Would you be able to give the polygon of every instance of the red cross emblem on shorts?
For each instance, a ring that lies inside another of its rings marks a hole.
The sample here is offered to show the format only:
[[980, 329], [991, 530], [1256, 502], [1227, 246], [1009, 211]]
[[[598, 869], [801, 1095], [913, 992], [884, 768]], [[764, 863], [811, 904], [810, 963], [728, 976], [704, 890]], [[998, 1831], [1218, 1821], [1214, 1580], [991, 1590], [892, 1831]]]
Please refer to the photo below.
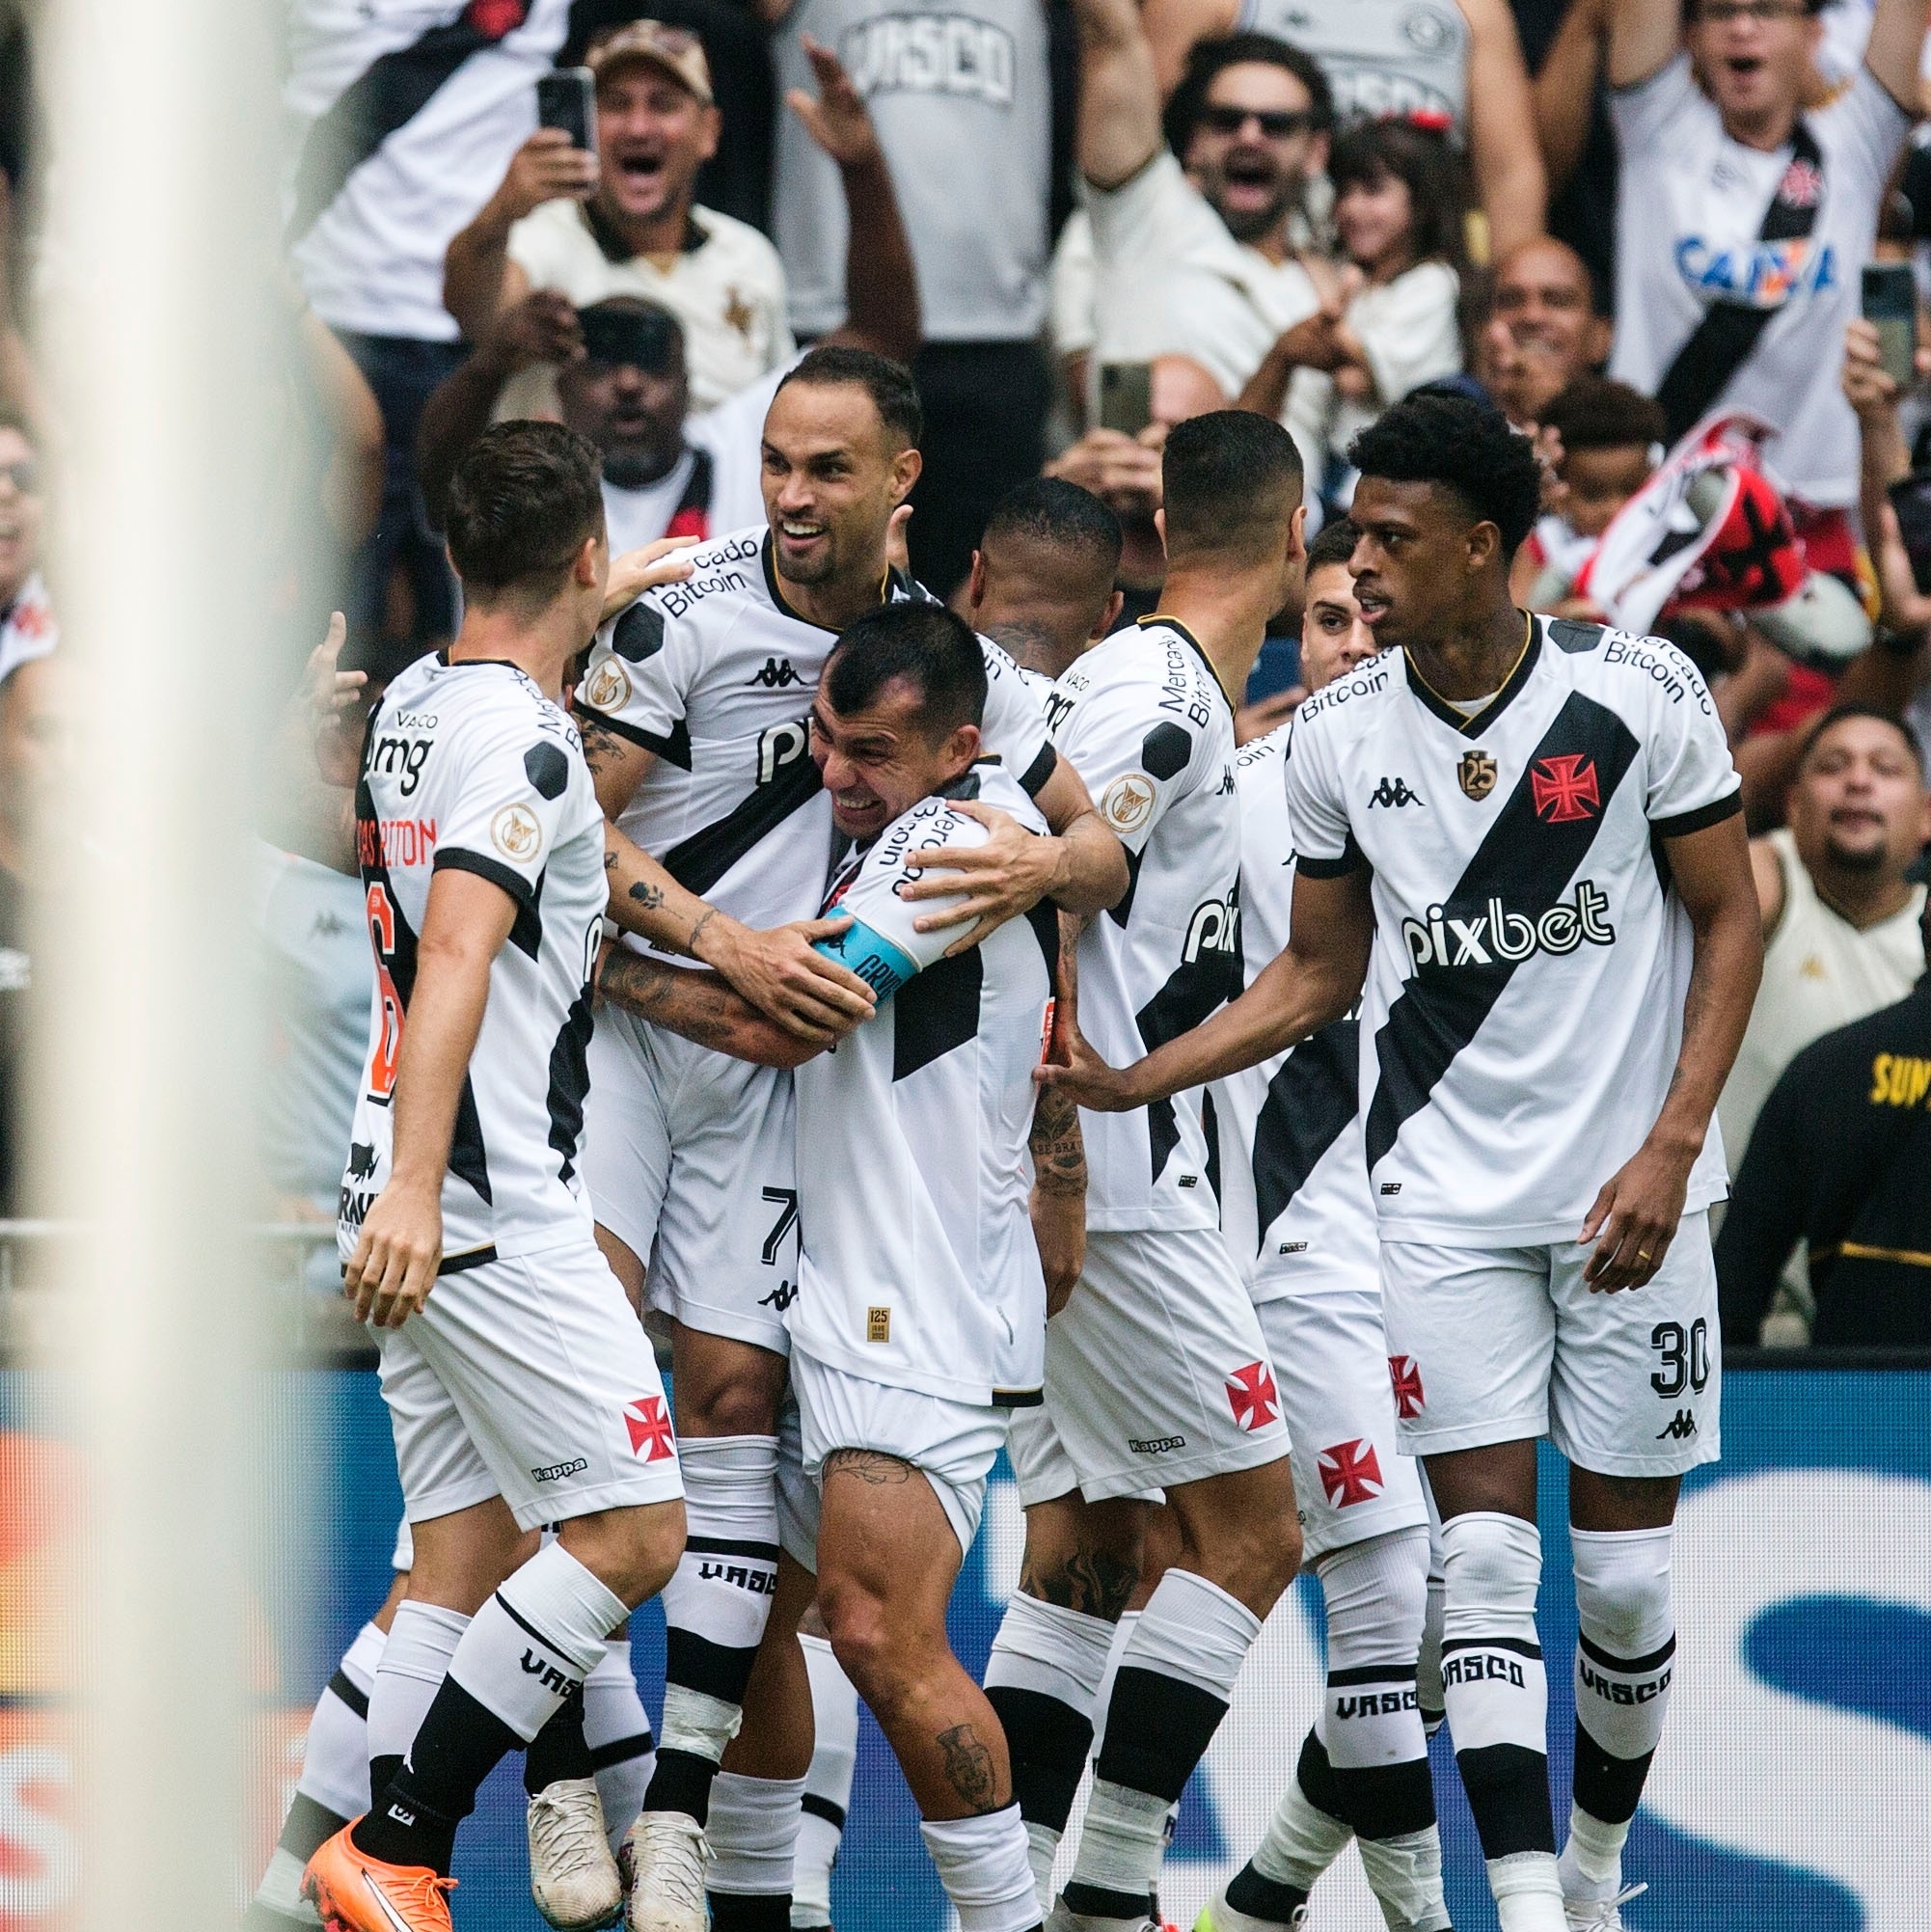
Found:
[[1530, 773], [1534, 809], [1547, 823], [1567, 823], [1587, 820], [1596, 815], [1600, 805], [1597, 778], [1593, 763], [1585, 754], [1562, 754], [1538, 759]]
[[1337, 1444], [1319, 1453], [1319, 1473], [1329, 1502], [1339, 1509], [1373, 1499], [1381, 1491], [1383, 1480], [1373, 1444], [1357, 1439]]
[[1401, 1419], [1413, 1419], [1422, 1413], [1425, 1401], [1422, 1377], [1418, 1365], [1407, 1355], [1395, 1355], [1388, 1358], [1393, 1390], [1398, 1415]]
[[1256, 1361], [1237, 1370], [1225, 1385], [1234, 1417], [1243, 1430], [1253, 1432], [1277, 1419], [1279, 1413], [1277, 1385], [1265, 1362]]
[[659, 1396], [639, 1399], [626, 1406], [623, 1413], [634, 1454], [641, 1455], [644, 1460], [673, 1459], [675, 1454], [673, 1432], [665, 1399]]

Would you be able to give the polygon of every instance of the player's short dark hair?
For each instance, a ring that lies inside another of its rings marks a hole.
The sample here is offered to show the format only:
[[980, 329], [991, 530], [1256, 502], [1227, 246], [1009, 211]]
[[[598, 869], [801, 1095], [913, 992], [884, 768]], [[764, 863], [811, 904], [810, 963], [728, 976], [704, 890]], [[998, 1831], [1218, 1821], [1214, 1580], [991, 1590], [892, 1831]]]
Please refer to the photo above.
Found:
[[923, 433], [922, 408], [918, 390], [911, 370], [902, 364], [860, 347], [835, 344], [812, 348], [781, 378], [778, 391], [799, 383], [820, 386], [852, 385], [865, 390], [886, 428], [903, 438], [903, 447], [917, 448]]
[[936, 602], [911, 601], [885, 605], [861, 616], [842, 632], [826, 667], [821, 686], [834, 714], [848, 715], [872, 703], [885, 685], [902, 676], [917, 686], [927, 732], [936, 742], [963, 725], [982, 722], [988, 687], [984, 653], [971, 627], [946, 607]]
[[1393, 405], [1353, 440], [1347, 458], [1361, 475], [1393, 481], [1431, 483], [1455, 495], [1478, 521], [1493, 522], [1500, 533], [1505, 559], [1511, 558], [1534, 526], [1540, 512], [1541, 472], [1530, 440], [1514, 431], [1501, 411], [1464, 396], [1415, 394]]
[[556, 594], [579, 548], [604, 529], [600, 454], [592, 442], [558, 422], [516, 420], [491, 425], [460, 457], [449, 487], [445, 523], [450, 558], [469, 595], [489, 598], [519, 590], [546, 601]]
[[1242, 32], [1195, 41], [1188, 57], [1186, 68], [1162, 118], [1168, 146], [1182, 157], [1205, 112], [1210, 84], [1226, 68], [1246, 64], [1274, 65], [1292, 73], [1307, 90], [1316, 129], [1326, 130], [1334, 124], [1335, 113], [1332, 90], [1323, 69], [1312, 55], [1285, 41], [1264, 33]]
[[1541, 425], [1557, 430], [1564, 451], [1649, 446], [1667, 441], [1667, 421], [1661, 405], [1627, 384], [1594, 376], [1582, 376], [1571, 382], [1543, 408]]
[[1038, 476], [1020, 483], [999, 500], [990, 516], [980, 542], [983, 550], [1001, 540], [1040, 545], [1088, 558], [1110, 578], [1117, 570], [1123, 548], [1123, 533], [1116, 513], [1094, 494], [1064, 478]]
[[1349, 518], [1335, 518], [1324, 524], [1308, 547], [1306, 569], [1309, 576], [1318, 569], [1334, 565], [1348, 565], [1360, 533]]
[[1926, 755], [1922, 742], [1913, 724], [1899, 713], [1877, 705], [1851, 701], [1832, 706], [1816, 719], [1806, 734], [1799, 759], [1799, 769], [1806, 763], [1824, 733], [1839, 722], [1853, 719], [1872, 720], [1896, 731], [1904, 742], [1921, 777], [1926, 775]]
[[1162, 455], [1162, 492], [1168, 551], [1238, 554], [1270, 545], [1301, 500], [1304, 469], [1293, 439], [1273, 418], [1233, 408], [1186, 419], [1169, 430]]

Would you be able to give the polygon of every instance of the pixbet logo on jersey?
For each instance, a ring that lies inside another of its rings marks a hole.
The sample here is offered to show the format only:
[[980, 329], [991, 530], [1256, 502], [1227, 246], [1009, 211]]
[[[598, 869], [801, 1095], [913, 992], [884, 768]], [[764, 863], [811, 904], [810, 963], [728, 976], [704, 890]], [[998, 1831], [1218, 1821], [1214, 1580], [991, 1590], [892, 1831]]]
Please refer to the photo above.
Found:
[[1610, 901], [1590, 880], [1578, 882], [1572, 900], [1560, 901], [1536, 916], [1509, 910], [1499, 898], [1490, 897], [1482, 912], [1466, 917], [1439, 904], [1429, 907], [1425, 920], [1405, 916], [1401, 930], [1414, 968], [1517, 964], [1539, 952], [1565, 956], [1585, 942], [1606, 946], [1615, 943], [1616, 932], [1606, 916]]

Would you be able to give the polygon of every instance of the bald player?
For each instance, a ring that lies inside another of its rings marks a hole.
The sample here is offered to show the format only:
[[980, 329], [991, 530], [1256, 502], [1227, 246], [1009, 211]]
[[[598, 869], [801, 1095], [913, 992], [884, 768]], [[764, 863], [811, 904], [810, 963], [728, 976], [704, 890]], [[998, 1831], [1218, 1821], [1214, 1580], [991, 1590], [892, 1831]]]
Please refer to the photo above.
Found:
[[1098, 496], [1065, 478], [1039, 476], [1015, 487], [995, 506], [972, 558], [966, 614], [977, 632], [1002, 646], [1036, 692], [1060, 678], [1073, 662], [1114, 628], [1125, 600], [1115, 585], [1124, 545], [1120, 519]]

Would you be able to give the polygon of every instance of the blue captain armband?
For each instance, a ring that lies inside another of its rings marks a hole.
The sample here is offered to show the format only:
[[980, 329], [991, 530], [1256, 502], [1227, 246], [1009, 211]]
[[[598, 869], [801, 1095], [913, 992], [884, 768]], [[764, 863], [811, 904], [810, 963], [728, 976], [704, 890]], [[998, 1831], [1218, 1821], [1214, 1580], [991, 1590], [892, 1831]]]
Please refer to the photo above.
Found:
[[[843, 934], [816, 941], [812, 948], [849, 969], [873, 988], [880, 1000], [887, 999], [918, 972], [917, 965], [899, 947], [860, 920], [856, 920]], [[830, 916], [838, 916], [835, 908]]]

